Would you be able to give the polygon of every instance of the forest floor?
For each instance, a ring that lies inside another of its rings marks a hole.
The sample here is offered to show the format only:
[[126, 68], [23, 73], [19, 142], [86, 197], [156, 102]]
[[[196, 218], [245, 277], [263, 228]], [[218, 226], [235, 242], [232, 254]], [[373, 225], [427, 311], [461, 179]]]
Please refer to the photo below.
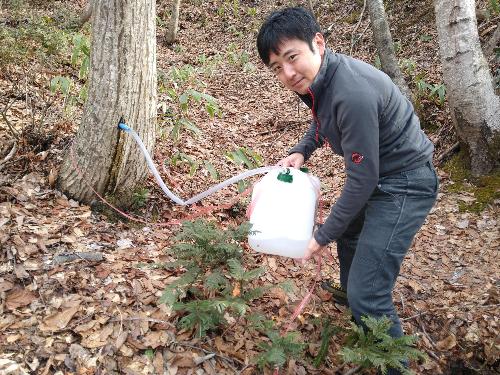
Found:
[[[16, 373], [235, 374], [272, 373], [272, 368], [259, 369], [253, 361], [262, 350], [257, 343], [270, 341], [260, 332], [249, 328], [248, 318], [228, 318], [227, 326], [196, 339], [193, 331], [177, 326], [182, 314], [158, 302], [165, 288], [180, 276], [182, 271], [159, 266], [172, 259], [168, 252], [179, 226], [156, 224], [189, 217], [199, 211], [222, 228], [245, 222], [245, 197], [230, 209], [202, 210], [212, 205], [220, 207], [237, 197], [237, 187], [226, 188], [190, 210], [176, 206], [163, 195], [151, 176], [138, 198], [136, 213], [151, 223], [144, 225], [119, 218], [106, 210], [82, 205], [64, 196], [55, 187], [58, 169], [83, 115], [83, 105], [77, 97], [85, 80], [78, 79], [78, 68], [69, 62], [73, 44], [61, 42], [76, 34], [90, 35], [88, 25], [80, 31], [63, 28], [75, 20], [83, 5], [76, 1], [50, 2], [39, 6], [3, 1], [0, 16], [3, 66], [0, 75], [0, 161], [0, 300], [0, 373]], [[456, 142], [447, 105], [430, 88], [442, 84], [432, 3], [400, 1], [391, 3], [387, 9], [400, 62], [417, 99], [423, 127], [436, 146], [435, 161], [440, 179], [439, 198], [407, 255], [393, 296], [406, 333], [419, 336], [417, 347], [429, 356], [425, 362], [411, 363], [411, 369], [418, 374], [499, 374], [500, 239], [498, 226], [499, 198], [480, 206], [471, 181], [453, 179], [445, 161], [448, 149]], [[239, 162], [243, 151], [249, 165], [271, 165], [280, 160], [302, 135], [311, 118], [310, 112], [285, 90], [258, 60], [254, 41], [260, 23], [273, 7], [299, 3], [283, 1], [183, 1], [178, 39], [172, 47], [165, 44], [164, 35], [168, 10], [164, 4], [158, 8], [158, 135], [154, 158], [166, 183], [184, 200], [246, 169]], [[322, 326], [326, 320], [348, 328], [348, 314], [330, 300], [330, 295], [316, 288], [312, 298], [291, 327], [307, 345], [304, 355], [288, 359], [280, 374], [344, 374], [355, 367], [344, 363], [338, 355], [346, 334], [332, 336], [325, 361], [317, 369], [312, 363], [320, 350]], [[260, 312], [279, 327], [288, 324], [293, 311], [313, 283], [316, 272], [313, 263], [302, 266], [290, 259], [256, 254], [245, 245], [244, 266], [259, 265], [267, 271], [255, 282], [275, 285], [288, 280], [296, 285], [290, 294], [276, 288], [250, 304], [251, 312]], [[376, 65], [375, 52], [366, 14], [361, 14], [360, 1], [318, 1], [314, 10], [324, 30], [331, 26], [327, 44], [333, 49]], [[323, 218], [341, 191], [343, 179], [343, 161], [324, 147], [306, 165], [322, 181]], [[180, 93], [190, 88], [215, 97], [222, 114], [211, 119], [203, 104], [192, 101], [184, 114], [167, 94], [172, 87]], [[49, 81], [55, 76], [69, 77], [74, 82], [67, 96], [49, 91]], [[175, 116], [183, 116], [199, 128], [199, 135], [182, 127], [177, 141], [170, 134]], [[336, 256], [324, 262], [323, 277], [339, 279]], [[482, 19], [479, 28], [482, 39], [491, 34], [499, 18]], [[11, 30], [17, 30], [17, 49], [8, 50]], [[234, 152], [240, 148], [240, 158]]]

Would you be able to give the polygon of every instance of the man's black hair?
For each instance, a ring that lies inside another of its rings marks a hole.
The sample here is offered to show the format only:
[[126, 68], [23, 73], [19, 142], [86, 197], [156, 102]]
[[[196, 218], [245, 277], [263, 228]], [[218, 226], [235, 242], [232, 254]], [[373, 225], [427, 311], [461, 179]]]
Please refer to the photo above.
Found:
[[287, 40], [296, 39], [307, 42], [312, 52], [314, 51], [312, 41], [317, 32], [321, 32], [319, 25], [312, 14], [307, 10], [301, 7], [294, 7], [290, 8], [285, 8], [274, 12], [270, 14], [261, 27], [257, 39], [257, 47], [261, 60], [268, 66], [271, 52], [279, 55], [279, 48], [280, 44]]

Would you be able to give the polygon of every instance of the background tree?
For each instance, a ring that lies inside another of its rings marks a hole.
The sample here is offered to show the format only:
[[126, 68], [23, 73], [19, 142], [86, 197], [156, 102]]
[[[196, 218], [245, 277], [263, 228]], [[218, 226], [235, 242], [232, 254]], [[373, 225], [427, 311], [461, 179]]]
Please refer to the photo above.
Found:
[[399, 67], [395, 53], [393, 40], [390, 31], [384, 7], [383, 0], [366, 0], [371, 23], [372, 30], [382, 69], [393, 81], [399, 88], [404, 95], [411, 100], [412, 96], [411, 91], [408, 86]]
[[475, 176], [485, 175], [500, 165], [500, 98], [495, 93], [489, 68], [482, 52], [478, 33], [475, 10], [475, 2], [471, 0], [435, 0], [435, 12], [444, 82], [446, 86], [450, 108], [454, 125], [463, 147], [467, 151], [470, 161], [471, 173]]
[[[58, 183], [61, 190], [71, 197], [81, 202], [90, 203], [95, 197], [91, 187], [101, 194], [113, 195], [117, 204], [124, 206], [130, 204], [132, 195], [147, 174], [147, 167], [143, 157], [132, 138], [117, 129], [117, 125], [121, 116], [125, 118], [127, 124], [136, 130], [143, 139], [148, 150], [153, 150], [155, 139], [156, 95], [156, 51], [155, 0], [114, 0], [112, 1], [95, 1], [92, 13], [92, 40], [88, 98], [84, 108], [83, 118], [71, 150], [67, 153], [59, 174]], [[78, 171], [74, 166], [75, 161], [78, 166]]]
[[181, 0], [173, 0], [172, 11], [172, 12], [169, 25], [166, 32], [166, 41], [168, 44], [172, 44], [175, 40], [177, 35], [179, 22], [180, 6]]
[[78, 21], [78, 25], [80, 28], [90, 19], [92, 12], [93, 0], [88, 0], [88, 1]]

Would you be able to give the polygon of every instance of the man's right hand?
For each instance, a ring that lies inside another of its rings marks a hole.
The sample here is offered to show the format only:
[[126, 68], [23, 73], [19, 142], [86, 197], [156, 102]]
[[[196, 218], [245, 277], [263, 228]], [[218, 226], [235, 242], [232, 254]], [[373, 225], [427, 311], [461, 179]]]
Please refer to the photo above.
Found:
[[300, 153], [294, 153], [281, 160], [277, 163], [278, 166], [287, 167], [293, 167], [299, 169], [304, 163], [304, 156]]

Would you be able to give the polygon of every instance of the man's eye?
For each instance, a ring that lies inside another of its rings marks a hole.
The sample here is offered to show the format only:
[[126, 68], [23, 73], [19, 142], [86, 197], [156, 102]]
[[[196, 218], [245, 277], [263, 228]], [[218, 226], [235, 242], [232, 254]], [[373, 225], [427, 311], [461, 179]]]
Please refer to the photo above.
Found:
[[297, 55], [290, 55], [289, 59], [291, 60], [289, 61], [292, 61], [296, 59]]
[[273, 73], [277, 74], [281, 71], [281, 67], [279, 66], [274, 67], [272, 69]]

